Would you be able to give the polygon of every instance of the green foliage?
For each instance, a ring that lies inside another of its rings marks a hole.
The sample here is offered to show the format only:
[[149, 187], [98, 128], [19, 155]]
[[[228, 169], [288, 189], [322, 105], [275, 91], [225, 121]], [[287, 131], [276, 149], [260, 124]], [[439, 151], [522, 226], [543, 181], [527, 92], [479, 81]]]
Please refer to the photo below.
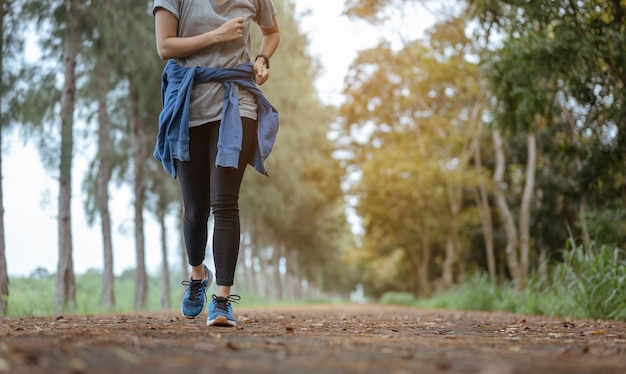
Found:
[[[446, 256], [443, 251], [449, 238], [453, 238], [456, 248], [464, 247], [466, 238], [459, 234], [477, 223], [461, 219], [475, 209], [470, 194], [477, 184], [476, 168], [471, 165], [470, 143], [482, 124], [480, 114], [488, 106], [479, 88], [480, 78], [477, 65], [466, 58], [476, 47], [463, 31], [467, 25], [467, 19], [460, 17], [432, 28], [425, 39], [407, 42], [397, 51], [387, 42], [360, 53], [346, 79], [346, 102], [340, 107], [341, 122], [340, 135], [348, 170], [359, 170], [359, 178], [351, 178], [348, 193], [356, 199], [355, 209], [363, 221], [362, 251], [367, 253], [358, 259], [363, 269], [363, 281], [369, 293], [379, 295], [386, 290], [428, 294], [431, 266], [421, 263]], [[398, 253], [405, 255], [393, 271], [380, 270], [397, 258]]]
[[[112, 310], [105, 309], [101, 304], [101, 273], [97, 270], [90, 270], [85, 273], [77, 276], [77, 309], [73, 313], [86, 314], [119, 313], [127, 313], [147, 311], [161, 311], [160, 296], [162, 280], [159, 276], [149, 276], [149, 283], [154, 286], [149, 288], [148, 301], [145, 309], [139, 310], [134, 310], [135, 275], [133, 271], [128, 271], [115, 279], [115, 291], [116, 307]], [[45, 274], [45, 278], [41, 276], [45, 272], [40, 271], [34, 273], [27, 277], [10, 278], [7, 316], [19, 317], [28, 316], [46, 316], [54, 313], [55, 274]], [[307, 299], [271, 301], [271, 305], [280, 305], [284, 306], [308, 304], [341, 304], [347, 302], [342, 298], [324, 298], [322, 299]], [[173, 308], [172, 312], [177, 312], [185, 289], [178, 281], [179, 277], [174, 270], [170, 272], [174, 274], [170, 285], [171, 291], [170, 298]], [[239, 295], [243, 297], [236, 307], [260, 307], [269, 305], [268, 299], [262, 295], [254, 295], [243, 292]], [[214, 292], [214, 285], [209, 289], [209, 293]]]
[[[55, 288], [55, 275], [53, 274], [45, 278], [35, 276], [10, 278], [7, 316], [42, 316], [49, 315], [54, 312], [53, 303]], [[100, 298], [101, 292], [101, 274], [96, 271], [89, 271], [76, 277], [76, 302], [77, 308], [76, 313], [91, 314], [110, 312], [122, 313], [135, 311], [133, 305], [134, 300], [135, 282], [134, 277], [118, 277], [115, 281], [115, 291], [116, 307], [112, 310], [106, 310], [102, 307]], [[145, 311], [161, 311], [160, 300], [161, 287], [149, 287], [148, 302]], [[173, 305], [178, 305], [185, 289], [179, 283], [174, 281], [171, 285], [172, 291], [170, 297]], [[149, 277], [149, 283], [153, 285], [160, 285], [162, 281], [159, 277]]]
[[558, 292], [563, 288], [571, 293], [572, 300], [577, 309], [587, 317], [593, 318], [626, 319], [626, 253], [622, 250], [604, 245], [597, 247], [593, 245], [588, 249], [571, 241], [570, 246], [564, 253], [564, 261], [556, 266], [551, 286]]
[[613, 206], [609, 208], [603, 209], [596, 211], [588, 212], [587, 216], [588, 220], [589, 230], [598, 242], [606, 243], [613, 246], [618, 246], [622, 243], [626, 243], [626, 208]]
[[[355, 210], [363, 221], [362, 253], [353, 259], [361, 265], [363, 281], [369, 293], [377, 296], [387, 291], [420, 293], [408, 288], [428, 260], [428, 277], [416, 282], [420, 285], [436, 279], [443, 272], [446, 242], [456, 230], [463, 253], [457, 253], [454, 261], [484, 268], [485, 243], [463, 236], [478, 231], [482, 223], [486, 232], [493, 228], [495, 259], [502, 266], [504, 260], [502, 219], [494, 208], [494, 196], [487, 191], [493, 222], [487, 223], [453, 218], [476, 216], [472, 199], [477, 177], [470, 172], [467, 149], [472, 130], [471, 112], [482, 121], [483, 129], [499, 128], [505, 136], [506, 169], [503, 181], [506, 201], [515, 217], [519, 216], [526, 175], [528, 133], [537, 135], [536, 181], [530, 208], [530, 267], [539, 268], [539, 250], [544, 251], [554, 270], [563, 257], [560, 249], [572, 228], [573, 236], [625, 248], [624, 201], [626, 141], [626, 89], [626, 3], [622, 1], [566, 1], [470, 0], [456, 3], [456, 13], [429, 29], [423, 40], [405, 40], [400, 48], [394, 49], [390, 41], [382, 41], [376, 48], [360, 52], [346, 78], [339, 131], [348, 171], [358, 171], [359, 178], [351, 178], [348, 193], [356, 198]], [[548, 289], [551, 281], [534, 279], [522, 292], [506, 281], [507, 274], [500, 274], [500, 283], [476, 295], [470, 287], [454, 298], [476, 309], [522, 310], [527, 312], [589, 314], [589, 310], [577, 313], [578, 307], [543, 298], [547, 291], [571, 301], [567, 290]], [[391, 8], [405, 9], [416, 4], [435, 5], [430, 0], [346, 0], [346, 14], [383, 26]], [[494, 174], [493, 146], [488, 132], [468, 147], [478, 147], [486, 177]], [[405, 251], [405, 259], [382, 279], [377, 273], [396, 250]], [[459, 287], [483, 285], [482, 275]], [[462, 192], [453, 200], [455, 190]], [[456, 207], [459, 215], [449, 213]]]
[[381, 297], [380, 302], [381, 304], [402, 305], [408, 305], [406, 306], [414, 305], [416, 302], [415, 296], [411, 293], [401, 292], [387, 292]]
[[512, 282], [497, 284], [490, 282], [487, 274], [482, 272], [474, 273], [464, 282], [447, 291], [441, 293], [430, 299], [411, 300], [406, 294], [386, 294], [380, 302], [436, 308], [494, 311], [505, 311], [525, 314], [559, 316], [573, 318], [584, 318], [622, 320], [626, 318], [626, 251], [604, 245], [599, 246], [593, 245], [587, 249], [571, 240], [568, 247], [563, 253], [564, 261], [555, 264], [549, 279], [543, 279], [536, 274], [530, 279], [528, 285], [521, 290]]
[[46, 278], [25, 277], [21, 278], [11, 278], [9, 282], [9, 291], [7, 316], [28, 316], [49, 315], [53, 309], [53, 303], [55, 288], [55, 276], [50, 276]]

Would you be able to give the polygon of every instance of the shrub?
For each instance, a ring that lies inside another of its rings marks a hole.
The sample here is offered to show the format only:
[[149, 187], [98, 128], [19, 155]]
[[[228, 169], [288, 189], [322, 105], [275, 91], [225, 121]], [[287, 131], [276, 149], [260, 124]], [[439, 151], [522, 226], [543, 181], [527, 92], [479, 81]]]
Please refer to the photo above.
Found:
[[558, 294], [571, 293], [573, 302], [572, 309], [579, 309], [581, 315], [588, 318], [607, 319], [626, 319], [626, 263], [624, 250], [603, 245], [597, 247], [593, 242], [588, 250], [581, 245], [577, 245], [570, 239], [569, 246], [564, 253], [564, 261], [556, 266], [552, 279], [553, 293]]
[[428, 300], [419, 300], [415, 304], [424, 307], [492, 311], [507, 311], [526, 314], [545, 315], [565, 317], [622, 320], [626, 319], [626, 256], [623, 250], [604, 245], [598, 246], [592, 243], [588, 249], [570, 240], [563, 254], [563, 261], [554, 266], [549, 279], [544, 280], [536, 274], [531, 276], [524, 289], [519, 290], [513, 282], [508, 281], [498, 285], [491, 283], [486, 272], [478, 272], [468, 277], [465, 282]]
[[416, 300], [413, 294], [409, 293], [395, 292], [387, 292], [380, 298], [380, 303], [385, 304], [401, 305], [410, 306], [414, 305]]

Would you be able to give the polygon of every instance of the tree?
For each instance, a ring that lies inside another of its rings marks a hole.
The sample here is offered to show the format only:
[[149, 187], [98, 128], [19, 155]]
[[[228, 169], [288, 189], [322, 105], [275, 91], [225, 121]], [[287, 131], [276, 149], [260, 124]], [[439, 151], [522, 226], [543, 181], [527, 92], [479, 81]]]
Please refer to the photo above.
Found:
[[[566, 230], [556, 235], [553, 216], [556, 211], [587, 244], [591, 235], [588, 220], [596, 209], [606, 210], [605, 203], [611, 201], [612, 209], [622, 209], [623, 194], [602, 186], [618, 186], [623, 175], [625, 150], [623, 118], [624, 87], [626, 80], [623, 63], [626, 59], [623, 34], [626, 26], [625, 5], [623, 1], [596, 1], [586, 2], [556, 1], [549, 4], [481, 1], [469, 1], [484, 29], [494, 29], [502, 46], [485, 57], [487, 77], [497, 102], [496, 111], [498, 125], [512, 138], [523, 132], [538, 139], [538, 148], [547, 155], [537, 159], [545, 171], [537, 182], [539, 195], [532, 204], [543, 211], [532, 218], [539, 234], [532, 240], [543, 249], [556, 238], [563, 243]], [[523, 243], [520, 256], [521, 276], [527, 271], [528, 250]], [[520, 214], [527, 214], [529, 195], [523, 194]], [[520, 225], [528, 225], [528, 217], [520, 216]], [[526, 154], [529, 161], [533, 155], [530, 142]], [[590, 199], [596, 200], [590, 210]]]
[[[0, 74], [1, 78], [0, 89], [0, 149], [2, 149], [2, 143], [4, 130], [7, 126], [8, 119], [4, 112], [5, 93], [9, 88], [5, 83], [8, 79], [5, 75], [4, 62], [5, 58], [8, 54], [5, 53], [5, 15], [9, 14], [12, 5], [11, 1], [0, 0]], [[5, 235], [3, 186], [0, 181], [0, 315], [5, 315], [8, 307], [9, 285], [9, 281], [6, 260], [6, 248]], [[0, 152], [0, 179], [2, 176], [2, 152]]]
[[112, 88], [119, 83], [119, 75], [113, 67], [117, 63], [116, 59], [120, 36], [119, 32], [114, 23], [115, 17], [114, 12], [115, 8], [113, 0], [90, 3], [87, 12], [89, 19], [88, 25], [94, 29], [89, 32], [92, 41], [85, 57], [93, 63], [89, 73], [89, 81], [81, 95], [85, 98], [87, 108], [92, 100], [96, 102], [97, 129], [98, 147], [96, 157], [90, 168], [83, 182], [85, 193], [85, 208], [89, 223], [93, 224], [96, 213], [99, 213], [100, 228], [102, 233], [103, 265], [101, 292], [101, 303], [107, 309], [114, 309], [115, 303], [113, 260], [113, 245], [109, 204], [109, 185], [112, 173], [112, 163], [114, 159], [112, 139], [111, 108], [109, 104]]
[[[479, 70], [476, 64], [467, 61], [466, 56], [475, 48], [463, 32], [466, 20], [459, 16], [431, 29], [426, 40], [407, 42], [396, 52], [386, 43], [363, 53], [354, 61], [344, 89], [347, 99], [341, 110], [345, 150], [352, 169], [363, 174], [350, 191], [358, 197], [357, 211], [363, 219], [366, 233], [362, 240], [366, 263], [372, 280], [381, 278], [382, 267], [389, 277], [391, 267], [398, 268], [385, 285], [369, 282], [369, 287], [383, 287], [377, 292], [390, 288], [426, 296], [432, 292], [431, 280], [434, 274], [441, 274], [441, 286], [450, 287], [456, 278], [461, 280], [465, 270], [463, 258], [468, 238], [461, 237], [465, 227], [481, 223], [473, 222], [474, 208], [467, 201], [465, 190], [477, 188], [476, 169], [470, 165], [484, 112], [488, 105], [479, 88]], [[401, 277], [409, 281], [397, 282]]]
[[[435, 28], [450, 29], [457, 13], [480, 27], [463, 27], [463, 31], [472, 38], [475, 48], [466, 50], [465, 61], [480, 61], [480, 73], [467, 76], [479, 82], [474, 86], [491, 105], [480, 111], [478, 127], [489, 129], [492, 137], [481, 137], [479, 129], [473, 134], [472, 157], [478, 180], [463, 181], [461, 200], [448, 183], [450, 208], [466, 200], [465, 191], [470, 190], [479, 209], [489, 271], [493, 280], [498, 260], [502, 259], [508, 268], [508, 275], [522, 286], [531, 273], [546, 261], [560, 259], [563, 246], [569, 235], [580, 237], [583, 243], [601, 239], [615, 245], [624, 245], [626, 236], [610, 234], [622, 232], [626, 215], [624, 200], [624, 173], [626, 162], [624, 114], [625, 55], [626, 5], [623, 1], [573, 1], [535, 2], [473, 0], [454, 4], [454, 12], [435, 12], [445, 15]], [[359, 103], [350, 114], [370, 121], [349, 121], [344, 125], [367, 130], [369, 145], [362, 154], [351, 155], [358, 162], [369, 162], [371, 158], [385, 153], [371, 150], [375, 147], [382, 147], [390, 141], [378, 132], [397, 131], [391, 113], [402, 119], [397, 113], [400, 100], [387, 98], [394, 92], [394, 86], [374, 83], [389, 80], [391, 68], [379, 74], [374, 56], [355, 74], [354, 95]], [[421, 0], [402, 2], [394, 0], [348, 0], [345, 13], [383, 25], [392, 13], [406, 6], [419, 4], [433, 7], [436, 2]], [[450, 260], [460, 253], [453, 250], [455, 240], [452, 235], [446, 238], [442, 282], [449, 285]], [[430, 44], [422, 55], [444, 51], [443, 57], [461, 43], [454, 42], [442, 48]], [[467, 147], [460, 147], [446, 154], [465, 159]], [[493, 172], [493, 197], [484, 176], [489, 171]], [[494, 155], [484, 151], [490, 138], [493, 142]], [[446, 221], [435, 225], [429, 234], [442, 229]], [[490, 204], [499, 209], [492, 222]], [[472, 223], [466, 222], [461, 232], [471, 231]], [[451, 226], [456, 226], [453, 214], [446, 217]], [[445, 146], [430, 140], [436, 146], [428, 155]], [[379, 107], [380, 102], [395, 104], [386, 108]], [[414, 90], [431, 91], [414, 84]], [[377, 76], [369, 84], [368, 74]], [[466, 255], [475, 256], [473, 248]], [[400, 82], [408, 79], [402, 74]], [[427, 112], [431, 116], [441, 112]]]
[[123, 65], [122, 73], [128, 85], [128, 118], [129, 144], [134, 202], [134, 230], [136, 250], [137, 268], [136, 290], [134, 303], [135, 309], [145, 308], [147, 302], [148, 280], [145, 262], [146, 255], [144, 225], [144, 214], [145, 203], [152, 183], [163, 183], [158, 180], [150, 180], [150, 169], [156, 169], [157, 165], [152, 158], [152, 151], [157, 130], [158, 118], [161, 108], [161, 101], [154, 98], [160, 98], [160, 77], [164, 64], [158, 57], [154, 48], [154, 30], [153, 19], [145, 2], [123, 2], [119, 9], [125, 12], [120, 19], [125, 26], [125, 35], [132, 36], [121, 40], [121, 55], [125, 61]]
[[[58, 221], [59, 247], [58, 245], [59, 260], [57, 276], [57, 287], [55, 295], [55, 308], [59, 310], [72, 309], [75, 303], [75, 287], [72, 258], [71, 225], [71, 213], [69, 206], [71, 195], [71, 175], [73, 136], [73, 119], [76, 89], [76, 63], [80, 45], [80, 3], [76, 1], [56, 2], [31, 1], [19, 3], [19, 13], [20, 25], [38, 27], [48, 31], [39, 41], [43, 55], [53, 61], [62, 60], [63, 74], [58, 74], [59, 67], [22, 65], [16, 74], [21, 79], [15, 83], [11, 103], [11, 114], [17, 122], [23, 124], [23, 133], [27, 136], [34, 135], [37, 139], [41, 157], [47, 169], [57, 169], [59, 173]], [[59, 76], [64, 78], [63, 86], [59, 88], [57, 82]], [[53, 126], [59, 123], [60, 118], [60, 131]]]
[[58, 214], [59, 236], [59, 259], [57, 271], [57, 285], [55, 297], [55, 307], [58, 311], [71, 309], [75, 308], [76, 296], [76, 289], [73, 265], [71, 215], [73, 139], [74, 123], [74, 113], [76, 97], [76, 65], [80, 47], [81, 37], [81, 27], [80, 22], [83, 11], [83, 3], [78, 0], [65, 0], [63, 4], [65, 23], [65, 33], [63, 54], [64, 58], [64, 83], [62, 91], [61, 108], [61, 142], [59, 172], [59, 195]]
[[[157, 220], [161, 234], [160, 247], [160, 251], [162, 260], [161, 265], [161, 277], [162, 281], [161, 292], [161, 309], [166, 310], [171, 310], [170, 293], [170, 269], [168, 257], [168, 247], [169, 231], [166, 222], [167, 214], [173, 212], [178, 214], [180, 203], [180, 196], [177, 183], [172, 178], [163, 178], [163, 172], [160, 167], [151, 169], [149, 179], [154, 181], [150, 191], [151, 193], [147, 202], [148, 209], [153, 212]], [[181, 235], [180, 226], [176, 225], [174, 231]], [[187, 270], [187, 263], [185, 260], [183, 264]]]

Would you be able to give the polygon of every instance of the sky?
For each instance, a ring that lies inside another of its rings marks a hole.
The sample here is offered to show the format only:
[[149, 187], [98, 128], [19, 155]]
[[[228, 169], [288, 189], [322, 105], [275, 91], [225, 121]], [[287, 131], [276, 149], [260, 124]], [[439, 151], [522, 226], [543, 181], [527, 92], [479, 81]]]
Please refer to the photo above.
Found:
[[[6, 254], [8, 273], [12, 276], [27, 276], [38, 268], [43, 268], [52, 273], [56, 272], [58, 255], [57, 214], [58, 183], [53, 176], [56, 171], [44, 171], [38, 152], [32, 143], [25, 143], [14, 133], [4, 134], [2, 149], [2, 180], [4, 192]], [[425, 27], [433, 23], [433, 16], [427, 12], [418, 10], [404, 14], [394, 27], [382, 30], [364, 22], [351, 20], [342, 15], [344, 1], [295, 0], [296, 10], [302, 17], [301, 30], [309, 36], [309, 53], [322, 64], [322, 72], [315, 84], [324, 103], [339, 105], [342, 101], [341, 89], [350, 64], [357, 55], [358, 51], [375, 46], [382, 38], [391, 39], [401, 35], [413, 38], [421, 36]], [[79, 274], [91, 269], [103, 269], [102, 241], [98, 223], [93, 228], [87, 225], [83, 207], [81, 183], [93, 150], [88, 144], [77, 143], [73, 161], [72, 232], [74, 271]], [[114, 255], [114, 271], [117, 275], [129, 268], [134, 268], [136, 263], [133, 229], [132, 195], [126, 186], [120, 188], [111, 185], [111, 206]], [[149, 272], [153, 273], [159, 270], [161, 262], [159, 230], [153, 218], [146, 212], [146, 264]], [[169, 265], [179, 264], [178, 239], [170, 235]], [[36, 51], [30, 48], [30, 59], [38, 59]], [[281, 58], [280, 46], [274, 58]], [[169, 226], [177, 225], [171, 216]]]

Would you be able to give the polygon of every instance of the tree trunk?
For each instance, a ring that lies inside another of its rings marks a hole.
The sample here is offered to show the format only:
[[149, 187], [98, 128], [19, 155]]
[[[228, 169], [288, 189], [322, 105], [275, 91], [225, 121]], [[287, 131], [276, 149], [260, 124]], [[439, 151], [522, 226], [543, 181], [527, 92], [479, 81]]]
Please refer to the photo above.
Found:
[[254, 294], [258, 295], [262, 295], [263, 289], [263, 284], [262, 280], [264, 275], [262, 265], [261, 253], [259, 249], [260, 245], [258, 218], [253, 218], [250, 222], [250, 256], [252, 271], [251, 277], [252, 277], [253, 286]]
[[[9, 287], [8, 289], [9, 281], [6, 260], [6, 245], [5, 236], [3, 192], [3, 185], [2, 180], [3, 176], [2, 169], [2, 152], [0, 151], [0, 315], [6, 315], [8, 306]], [[0, 51], [4, 50], [3, 46], [4, 36], [4, 16], [5, 12], [4, 5], [4, 0], [0, 0]], [[3, 148], [3, 134], [5, 126], [6, 126], [4, 114], [0, 114], [0, 150], [5, 149]], [[4, 58], [0, 52], [0, 76], [3, 76], [3, 62]], [[4, 98], [4, 90], [0, 91], [0, 107], [2, 107], [2, 102]]]
[[71, 219], [71, 208], [73, 141], [73, 118], [75, 105], [76, 87], [76, 67], [80, 38], [80, 32], [78, 23], [80, 18], [78, 0], [67, 0], [65, 4], [66, 8], [66, 24], [64, 54], [64, 83], [61, 102], [61, 151], [59, 167], [58, 233], [59, 249], [56, 290], [54, 306], [57, 312], [74, 309], [76, 300], [75, 279], [73, 265]]
[[260, 272], [258, 280], [260, 284], [258, 288], [268, 299], [273, 299], [275, 295], [271, 286], [270, 277], [270, 259], [267, 254], [269, 250], [263, 246], [268, 241], [262, 236], [266, 235], [266, 229], [263, 222], [257, 219], [256, 221], [255, 240], [255, 246], [256, 256], [258, 259], [260, 267]]
[[290, 295], [292, 299], [300, 299], [302, 295], [301, 277], [301, 273], [300, 268], [298, 262], [298, 252], [292, 249], [287, 251], [286, 257], [288, 261], [287, 262], [288, 275], [292, 278], [289, 284], [290, 289]]
[[134, 87], [134, 83], [131, 79], [129, 86], [130, 90], [131, 116], [130, 125], [132, 156], [134, 175], [133, 185], [134, 199], [134, 231], [136, 250], [136, 259], [137, 263], [136, 274], [136, 284], [134, 304], [134, 310], [146, 309], [147, 301], [147, 293], [148, 289], [146, 265], [145, 264], [145, 241], [144, 228], [143, 209], [146, 195], [145, 176], [144, 166], [146, 158], [145, 156], [144, 135], [143, 123], [138, 112], [138, 99]]
[[460, 212], [460, 208], [462, 195], [462, 188], [457, 187], [450, 185], [446, 187], [450, 209], [449, 232], [446, 244], [445, 258], [444, 260], [442, 272], [442, 279], [443, 287], [446, 289], [450, 288], [454, 283], [454, 265], [457, 263], [460, 252], [460, 242], [458, 234], [458, 217]]
[[284, 241], [278, 238], [275, 242], [274, 247], [272, 251], [273, 257], [274, 268], [273, 275], [274, 283], [274, 287], [276, 294], [276, 300], [283, 300], [283, 285], [281, 273], [280, 268], [280, 264], [282, 256], [282, 252], [284, 247], [283, 244]]
[[[1, 183], [2, 179], [2, 152], [0, 152], [0, 315], [6, 315], [8, 306], [9, 287], [8, 289], [9, 282], [6, 258], [6, 245], [5, 236], [4, 213], [5, 213], [3, 199], [3, 183]], [[3, 138], [2, 136], [4, 125], [4, 119], [0, 125], [0, 149], [2, 149]], [[2, 69], [0, 65], [0, 73]], [[2, 27], [1, 23], [0, 27]]]
[[474, 137], [474, 154], [473, 156], [478, 178], [478, 185], [477, 190], [474, 195], [474, 199], [479, 210], [481, 221], [481, 226], [485, 248], [489, 277], [492, 283], [496, 283], [496, 269], [494, 249], [494, 237], [492, 217], [485, 181], [483, 175], [481, 154], [480, 151], [480, 137], [483, 127], [481, 124], [479, 131], [477, 131]]
[[260, 249], [261, 268], [261, 278], [263, 281], [263, 294], [267, 296], [271, 300], [276, 300], [276, 292], [272, 286], [273, 282], [271, 281], [272, 261], [272, 257], [270, 251], [266, 246]]
[[532, 198], [534, 194], [536, 161], [537, 157], [536, 152], [536, 135], [532, 132], [528, 134], [527, 143], [527, 155], [526, 178], [520, 209], [519, 229], [520, 237], [520, 278], [523, 287], [524, 286], [529, 274], [530, 244], [530, 218]]
[[98, 85], [98, 120], [99, 124], [98, 133], [98, 158], [99, 162], [97, 195], [99, 208], [102, 238], [104, 267], [103, 271], [101, 293], [102, 291], [102, 305], [107, 310], [112, 310], [115, 305], [113, 258], [113, 250], [111, 230], [111, 222], [109, 206], [109, 183], [111, 176], [111, 170], [109, 154], [110, 150], [110, 127], [108, 114], [107, 95], [109, 91], [108, 76], [108, 64], [105, 58], [99, 64]]
[[419, 268], [418, 279], [419, 283], [420, 295], [427, 298], [431, 296], [432, 290], [430, 283], [430, 279], [429, 272], [431, 253], [430, 243], [430, 239], [427, 228], [420, 233], [420, 238], [422, 250], [421, 254], [422, 254], [421, 260], [419, 264]]
[[160, 209], [158, 215], [159, 224], [161, 232], [161, 244], [162, 264], [161, 268], [162, 272], [161, 276], [162, 280], [161, 301], [161, 308], [164, 310], [171, 310], [170, 293], [170, 283], [169, 266], [167, 252], [167, 228], [165, 220], [165, 210]]
[[548, 280], [548, 267], [547, 250], [545, 246], [541, 246], [540, 250], [539, 259], [538, 272], [540, 280], [540, 284], [547, 284]]
[[520, 280], [520, 274], [517, 251], [518, 241], [518, 236], [515, 222], [506, 200], [502, 186], [504, 177], [505, 165], [505, 157], [503, 141], [498, 129], [495, 129], [492, 134], [493, 138], [496, 163], [496, 168], [494, 174], [494, 195], [499, 212], [503, 221], [507, 241], [505, 251], [508, 266], [512, 279], [516, 280]]
[[244, 282], [247, 292], [251, 294], [256, 295], [257, 293], [255, 289], [254, 272], [253, 260], [252, 251], [249, 244], [243, 248], [243, 258], [244, 260], [242, 266], [244, 278]]
[[419, 235], [419, 250], [414, 249], [412, 250], [407, 248], [404, 252], [411, 266], [412, 273], [412, 279], [408, 279], [407, 281], [411, 286], [412, 292], [415, 296], [424, 297], [430, 297], [432, 290], [430, 283], [429, 271], [431, 254], [430, 239], [428, 232], [428, 228], [424, 227], [417, 227], [416, 229]]
[[242, 231], [243, 235], [242, 245], [243, 255], [243, 272], [245, 285], [247, 292], [253, 295], [258, 295], [258, 291], [256, 288], [255, 274], [254, 259], [254, 253], [252, 247], [254, 244], [252, 236], [252, 232], [249, 230], [252, 226], [246, 221], [245, 227]]
[[442, 271], [442, 275], [441, 280], [443, 289], [448, 289], [453, 286], [454, 280], [453, 272], [454, 264], [454, 245], [451, 238], [449, 236], [446, 241], [445, 252], [445, 257], [443, 262]]

